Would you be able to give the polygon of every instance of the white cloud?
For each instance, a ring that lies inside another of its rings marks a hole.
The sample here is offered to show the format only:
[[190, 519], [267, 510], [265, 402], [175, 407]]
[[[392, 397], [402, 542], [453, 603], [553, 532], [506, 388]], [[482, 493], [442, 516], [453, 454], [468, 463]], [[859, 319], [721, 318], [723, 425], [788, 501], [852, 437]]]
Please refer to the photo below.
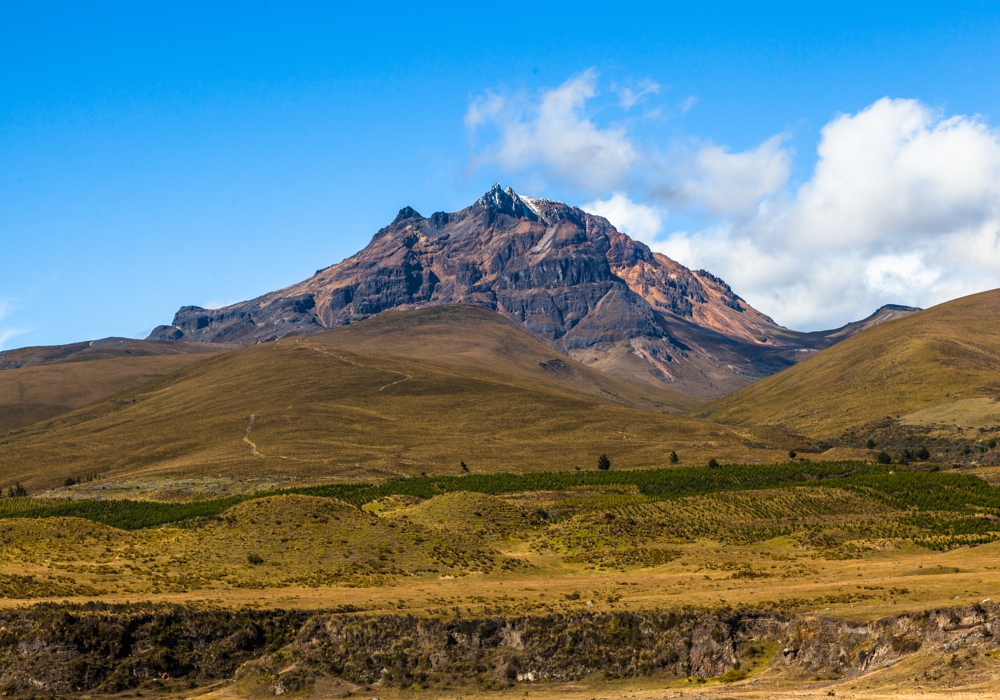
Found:
[[641, 101], [648, 95], [653, 94], [657, 94], [661, 88], [656, 82], [647, 79], [639, 82], [636, 90], [629, 88], [621, 88], [618, 90], [620, 106], [626, 110], [630, 109]]
[[744, 152], [732, 153], [725, 148], [709, 143], [698, 149], [683, 168], [682, 179], [678, 194], [693, 204], [704, 206], [713, 213], [728, 212], [743, 212], [755, 209], [763, 198], [779, 191], [786, 185], [790, 171], [790, 154], [781, 146], [786, 137], [779, 135], [767, 140], [756, 148]]
[[884, 303], [901, 303], [927, 307], [959, 296], [1000, 286], [1000, 134], [976, 117], [946, 116], [914, 100], [893, 100], [885, 98], [855, 114], [838, 116], [823, 128], [813, 176], [797, 190], [764, 199], [754, 216], [694, 233], [674, 233], [659, 248], [683, 252], [682, 262], [709, 269], [725, 278], [748, 301], [786, 325], [809, 328], [829, 327], [865, 316]]
[[[15, 337], [29, 332], [34, 329], [12, 328], [8, 326], [0, 325], [0, 350], [4, 349], [7, 342]], [[9, 299], [0, 299], [0, 322], [13, 311], [14, 305]]]
[[[740, 153], [708, 141], [640, 143], [630, 131], [642, 120], [608, 121], [616, 108], [622, 114], [655, 90], [642, 87], [618, 90], [618, 105], [592, 101], [598, 94], [597, 75], [590, 70], [532, 99], [487, 93], [469, 106], [465, 121], [472, 134], [488, 132], [492, 142], [478, 159], [519, 174], [519, 182], [541, 195], [551, 182], [590, 193], [585, 209], [607, 217], [614, 225], [687, 265], [708, 269], [726, 279], [741, 296], [785, 325], [806, 329], [832, 327], [866, 316], [885, 302], [929, 306], [969, 293], [1000, 287], [1000, 133], [978, 116], [948, 116], [916, 100], [883, 98], [857, 113], [837, 116], [822, 128], [814, 171], [800, 187], [789, 183], [793, 155], [783, 133]], [[663, 235], [666, 205], [689, 230]], [[601, 104], [602, 123], [594, 120], [594, 104]], [[689, 110], [698, 100], [690, 97], [680, 109]]]
[[685, 114], [698, 104], [699, 98], [695, 96], [689, 96], [681, 103], [680, 110], [682, 114]]
[[504, 97], [491, 93], [472, 102], [465, 117], [466, 128], [475, 131], [491, 123], [499, 131], [499, 142], [479, 157], [479, 163], [494, 162], [509, 171], [527, 171], [538, 169], [547, 175], [587, 191], [601, 191], [621, 183], [639, 156], [623, 127], [600, 128], [583, 113], [586, 102], [597, 95], [597, 75], [592, 71], [587, 71], [558, 87], [543, 93], [537, 101]]
[[27, 332], [29, 330], [8, 328], [6, 329], [0, 328], [0, 350], [5, 349], [5, 344], [11, 339]]
[[616, 192], [607, 200], [595, 200], [581, 206], [584, 211], [604, 217], [620, 231], [648, 244], [653, 244], [661, 233], [666, 212], [658, 207], [654, 206], [634, 203], [623, 192]]

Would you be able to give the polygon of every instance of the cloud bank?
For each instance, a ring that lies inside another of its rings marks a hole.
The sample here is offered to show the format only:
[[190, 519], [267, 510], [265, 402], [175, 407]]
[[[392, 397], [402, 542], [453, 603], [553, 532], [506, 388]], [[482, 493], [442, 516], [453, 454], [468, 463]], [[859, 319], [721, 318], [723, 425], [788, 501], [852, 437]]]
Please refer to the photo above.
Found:
[[[600, 125], [586, 107], [599, 92], [598, 75], [589, 71], [533, 98], [487, 95], [471, 104], [465, 123], [474, 133], [487, 123], [495, 128], [496, 140], [479, 156], [511, 173], [542, 173], [543, 181], [590, 194], [584, 209], [604, 216], [621, 229], [690, 267], [708, 269], [726, 279], [741, 296], [785, 325], [805, 329], [831, 327], [866, 316], [885, 302], [929, 306], [970, 293], [1000, 287], [1000, 133], [979, 116], [949, 116], [916, 100], [884, 98], [856, 113], [837, 116], [822, 128], [813, 171], [801, 185], [789, 184], [792, 157], [785, 134], [779, 134], [741, 153], [707, 141], [668, 144], [664, 149], [640, 146], [628, 128], [619, 124]], [[683, 231], [672, 230], [670, 213], [680, 213], [684, 222], [699, 222]], [[632, 106], [638, 92], [629, 92], [619, 107]]]

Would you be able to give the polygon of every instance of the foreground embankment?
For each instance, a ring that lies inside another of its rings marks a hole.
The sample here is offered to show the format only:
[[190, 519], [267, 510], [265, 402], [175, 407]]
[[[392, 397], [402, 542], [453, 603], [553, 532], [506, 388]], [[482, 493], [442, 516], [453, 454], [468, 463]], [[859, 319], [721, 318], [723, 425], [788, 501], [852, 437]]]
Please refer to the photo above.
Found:
[[970, 606], [890, 617], [864, 623], [761, 611], [686, 611], [635, 613], [621, 612], [443, 619], [333, 612], [215, 609], [179, 606], [94, 604], [77, 606], [43, 604], [0, 614], [0, 689], [6, 695], [113, 693], [135, 688], [154, 694], [192, 688], [217, 681], [234, 681], [236, 692], [282, 694], [336, 681], [346, 688], [488, 689], [582, 679], [718, 679], [728, 683], [753, 682], [762, 672], [791, 681], [810, 682], [851, 679], [891, 666], [910, 655], [932, 652], [946, 662], [939, 674], [924, 668], [924, 680], [947, 682], [946, 672], [997, 649], [997, 606]]

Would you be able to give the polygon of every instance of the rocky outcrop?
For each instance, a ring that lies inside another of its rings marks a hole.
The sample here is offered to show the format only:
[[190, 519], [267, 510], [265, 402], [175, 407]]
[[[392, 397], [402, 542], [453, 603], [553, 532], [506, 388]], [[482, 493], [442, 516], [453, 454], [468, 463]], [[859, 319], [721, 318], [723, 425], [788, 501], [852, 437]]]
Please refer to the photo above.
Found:
[[924, 674], [933, 681], [936, 667], [945, 667], [998, 648], [996, 606], [970, 606], [895, 616], [864, 623], [768, 612], [701, 611], [619, 612], [443, 619], [398, 615], [371, 616], [349, 611], [328, 612], [229, 610], [174, 606], [93, 604], [85, 606], [45, 605], [0, 614], [0, 686], [5, 694], [42, 693], [116, 692], [131, 688], [176, 689], [176, 681], [240, 680], [242, 687], [279, 695], [333, 680], [348, 688], [375, 685], [404, 688], [468, 684], [494, 688], [545, 681], [574, 680], [600, 673], [606, 678], [742, 678], [738, 670], [768, 665], [770, 676], [798, 680], [835, 680], [856, 677], [888, 667], [914, 652], [938, 653]]
[[616, 230], [607, 220], [559, 202], [522, 196], [497, 184], [473, 205], [455, 213], [439, 212], [425, 218], [409, 206], [402, 209], [390, 225], [379, 231], [364, 250], [298, 284], [249, 301], [214, 310], [182, 306], [169, 326], [158, 327], [149, 338], [155, 340], [214, 342], [262, 342], [357, 322], [389, 309], [407, 309], [436, 304], [467, 303], [487, 307], [516, 322], [550, 346], [612, 374], [705, 396], [721, 395], [794, 362], [797, 336], [748, 305], [722, 280], [703, 270], [694, 272]]

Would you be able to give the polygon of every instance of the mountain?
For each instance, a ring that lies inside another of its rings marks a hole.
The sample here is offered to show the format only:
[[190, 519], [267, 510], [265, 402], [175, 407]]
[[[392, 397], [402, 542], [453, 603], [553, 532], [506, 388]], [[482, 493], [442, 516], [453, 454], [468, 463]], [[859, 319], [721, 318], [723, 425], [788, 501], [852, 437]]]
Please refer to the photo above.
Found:
[[408, 206], [360, 252], [302, 282], [249, 301], [214, 310], [191, 306], [180, 308], [171, 325], [155, 328], [150, 340], [257, 343], [349, 324], [394, 308], [405, 309], [441, 304], [466, 303], [486, 307], [513, 321], [551, 347], [608, 374], [702, 397], [721, 396], [793, 364], [803, 351], [836, 341], [840, 336], [798, 333], [784, 328], [740, 299], [724, 281], [704, 270], [692, 271], [617, 231], [607, 220], [559, 202], [523, 196], [497, 185], [472, 205], [456, 213], [437, 212], [427, 219]]
[[159, 480], [213, 476], [226, 479], [292, 478], [307, 481], [460, 473], [463, 460], [475, 472], [593, 469], [600, 454], [608, 454], [615, 468], [664, 466], [671, 451], [678, 452], [682, 464], [704, 464], [710, 457], [734, 461], [775, 461], [783, 453], [753, 430], [735, 429], [668, 412], [681, 407], [670, 402], [691, 398], [606, 376], [562, 355], [490, 310], [468, 304], [390, 312], [337, 329], [282, 339], [218, 354], [84, 408], [0, 436], [0, 473], [11, 483], [21, 481], [33, 491], [60, 485], [67, 477], [96, 474], [106, 480]]
[[168, 343], [118, 338], [105, 339], [57, 346], [30, 347], [0, 352], [0, 433], [29, 425], [105, 399], [120, 392], [174, 372], [215, 352], [238, 347], [201, 343]]
[[961, 298], [887, 322], [869, 323], [866, 329], [789, 369], [695, 410], [696, 415], [731, 424], [780, 427], [815, 438], [832, 439], [853, 427], [890, 417], [908, 423], [927, 425], [949, 423], [997, 426], [1000, 419], [1000, 381], [1000, 289]]

